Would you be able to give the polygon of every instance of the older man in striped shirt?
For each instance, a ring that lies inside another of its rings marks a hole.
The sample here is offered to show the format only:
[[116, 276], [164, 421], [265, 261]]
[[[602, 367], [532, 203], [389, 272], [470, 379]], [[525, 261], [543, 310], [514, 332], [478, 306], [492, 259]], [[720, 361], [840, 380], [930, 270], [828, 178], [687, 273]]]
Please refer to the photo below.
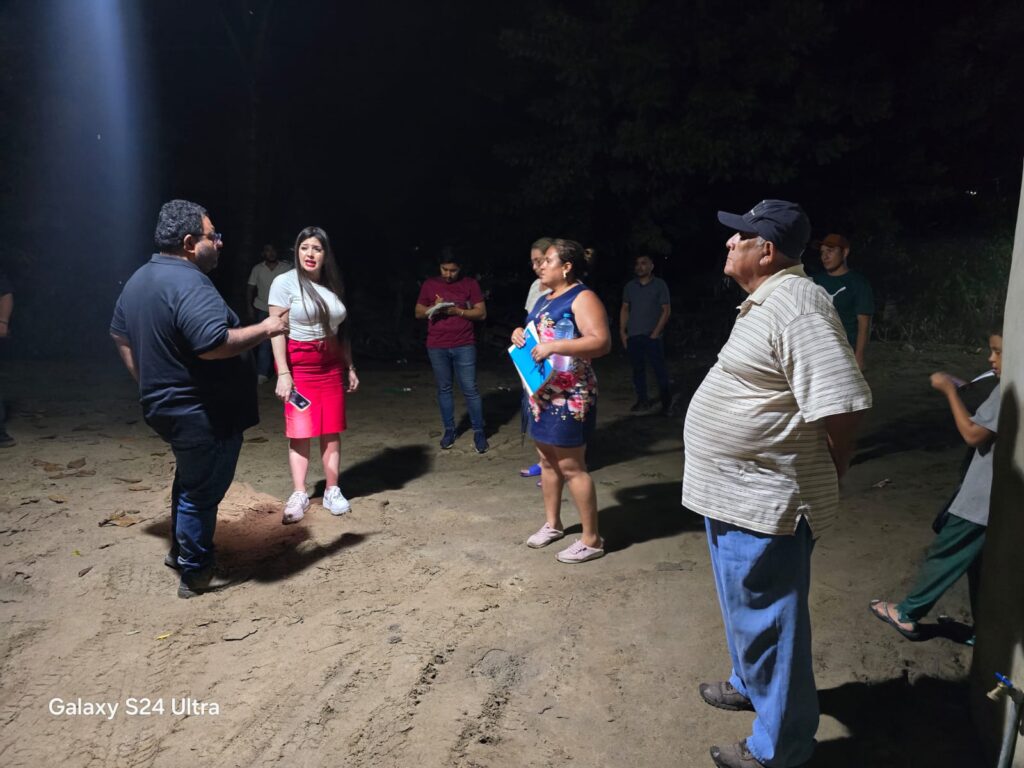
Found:
[[726, 710], [755, 710], [752, 735], [734, 744], [710, 749], [715, 766], [752, 768], [799, 766], [811, 757], [819, 714], [812, 664], [809, 609], [810, 561], [815, 539], [833, 522], [838, 506], [838, 479], [848, 466], [859, 416], [871, 405], [871, 396], [828, 295], [805, 275], [800, 260], [810, 234], [809, 219], [798, 204], [766, 199], [744, 215], [718, 212], [719, 221], [732, 230], [724, 271], [750, 295], [741, 305], [732, 333], [690, 404], [685, 423], [685, 462], [682, 504], [705, 517], [712, 565], [733, 669], [728, 680], [699, 686], [705, 702]]

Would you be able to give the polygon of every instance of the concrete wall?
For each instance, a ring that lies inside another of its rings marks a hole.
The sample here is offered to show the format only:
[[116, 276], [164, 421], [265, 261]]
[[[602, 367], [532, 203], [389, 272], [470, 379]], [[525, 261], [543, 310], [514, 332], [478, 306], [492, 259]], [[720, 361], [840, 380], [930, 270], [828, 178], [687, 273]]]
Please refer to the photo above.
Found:
[[[994, 765], [1005, 723], [1010, 716], [1008, 699], [996, 704], [984, 696], [995, 684], [993, 673], [997, 671], [1007, 675], [1018, 688], [1024, 689], [1024, 418], [1024, 262], [1024, 190], [1022, 186], [1005, 314], [1001, 410], [994, 459], [994, 475], [989, 523], [983, 558], [979, 615], [975, 618], [978, 631], [971, 676], [972, 710], [976, 724]], [[1024, 768], [1024, 737], [1018, 736], [1013, 768]]]

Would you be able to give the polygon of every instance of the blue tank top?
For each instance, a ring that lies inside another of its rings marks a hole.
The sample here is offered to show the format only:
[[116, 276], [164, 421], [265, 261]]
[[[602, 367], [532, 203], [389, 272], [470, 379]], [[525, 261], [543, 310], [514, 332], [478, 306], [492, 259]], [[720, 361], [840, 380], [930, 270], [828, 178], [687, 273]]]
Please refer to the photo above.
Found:
[[[535, 421], [539, 420], [541, 412], [550, 410], [565, 411], [560, 414], [563, 419], [568, 417], [583, 421], [591, 407], [597, 402], [597, 380], [589, 359], [574, 357], [569, 371], [556, 373], [548, 384], [528, 400]], [[554, 341], [554, 325], [566, 314], [572, 319], [575, 333], [581, 335], [571, 306], [580, 293], [590, 289], [582, 283], [577, 283], [564, 293], [554, 298], [547, 295], [540, 297], [527, 317], [527, 322], [533, 321], [536, 325], [538, 336], [541, 342]]]

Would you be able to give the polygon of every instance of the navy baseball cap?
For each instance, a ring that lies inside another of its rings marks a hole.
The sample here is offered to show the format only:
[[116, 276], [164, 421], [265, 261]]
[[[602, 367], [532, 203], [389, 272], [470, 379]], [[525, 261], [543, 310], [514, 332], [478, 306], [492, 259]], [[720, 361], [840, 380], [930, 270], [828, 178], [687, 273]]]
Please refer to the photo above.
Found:
[[745, 233], [755, 233], [771, 243], [791, 259], [800, 259], [810, 237], [811, 229], [808, 217], [799, 204], [782, 200], [763, 200], [743, 215], [719, 211], [717, 215], [720, 223], [735, 231]]

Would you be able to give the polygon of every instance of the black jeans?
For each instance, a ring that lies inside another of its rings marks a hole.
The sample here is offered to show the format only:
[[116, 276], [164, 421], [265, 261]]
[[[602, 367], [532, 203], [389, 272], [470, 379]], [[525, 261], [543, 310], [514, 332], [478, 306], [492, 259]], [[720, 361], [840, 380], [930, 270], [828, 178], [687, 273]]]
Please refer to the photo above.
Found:
[[176, 463], [171, 496], [171, 553], [175, 555], [183, 575], [203, 570], [214, 564], [214, 536], [218, 507], [233, 480], [242, 442], [241, 431], [217, 436], [205, 418], [194, 415], [182, 417], [157, 417], [148, 422], [171, 447]]
[[671, 387], [663, 350], [663, 343], [661, 338], [653, 339], [648, 335], [628, 336], [627, 351], [632, 365], [633, 383], [638, 401], [647, 401], [647, 389], [646, 364], [649, 359], [659, 386], [659, 394], [663, 405], [667, 406], [671, 395]]

